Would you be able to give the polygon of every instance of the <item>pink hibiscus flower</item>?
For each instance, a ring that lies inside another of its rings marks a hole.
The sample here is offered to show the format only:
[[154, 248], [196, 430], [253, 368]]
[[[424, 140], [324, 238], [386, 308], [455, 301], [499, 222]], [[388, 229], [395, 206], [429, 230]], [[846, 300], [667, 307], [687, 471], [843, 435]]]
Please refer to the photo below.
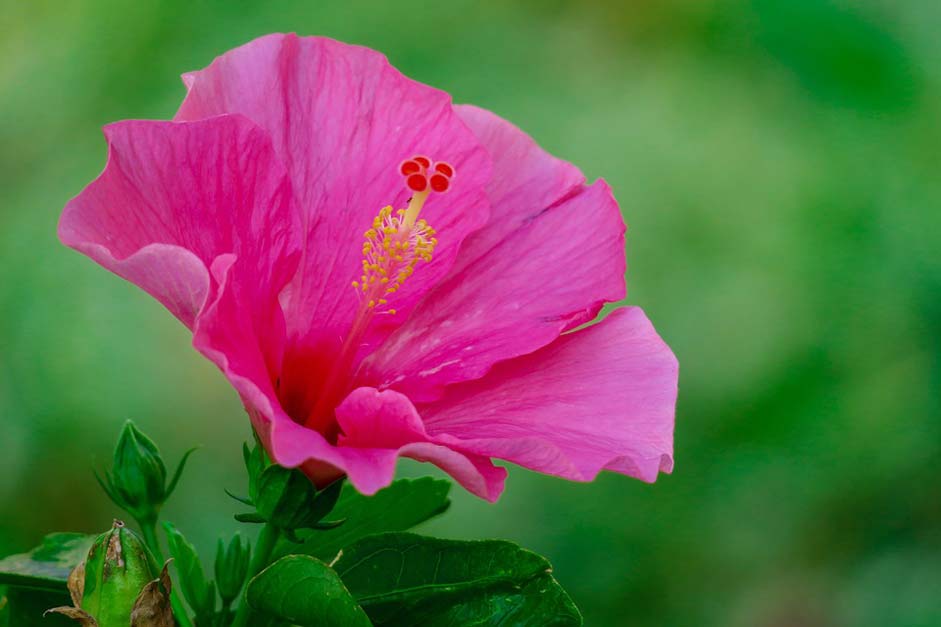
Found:
[[491, 462], [492, 457], [576, 481], [590, 481], [604, 468], [649, 481], [672, 469], [672, 439], [678, 363], [638, 307], [621, 307], [597, 324], [574, 330], [595, 318], [604, 304], [625, 297], [624, 224], [610, 189], [602, 180], [587, 186], [579, 169], [544, 152], [523, 132], [493, 114], [470, 106], [454, 106], [447, 94], [404, 77], [378, 52], [322, 38], [270, 34], [217, 58], [208, 68], [183, 76], [188, 93], [173, 121], [123, 121], [105, 127], [110, 156], [102, 174], [64, 208], [59, 227], [60, 240], [153, 295], [193, 332], [193, 345], [220, 368], [240, 395], [269, 456], [286, 467], [300, 467], [318, 484], [342, 474], [367, 495], [391, 483], [398, 456], [435, 463], [475, 494], [492, 501], [502, 492], [506, 471]]

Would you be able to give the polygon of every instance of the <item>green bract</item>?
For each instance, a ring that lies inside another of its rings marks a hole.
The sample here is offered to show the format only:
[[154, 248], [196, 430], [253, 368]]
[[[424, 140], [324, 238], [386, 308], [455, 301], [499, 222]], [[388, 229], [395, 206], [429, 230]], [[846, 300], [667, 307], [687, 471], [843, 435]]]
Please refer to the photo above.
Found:
[[405, 531], [446, 511], [451, 503], [448, 495], [451, 485], [448, 481], [429, 477], [415, 479], [400, 479], [371, 496], [365, 496], [358, 492], [348, 483], [344, 485], [339, 499], [330, 514], [331, 518], [345, 521], [341, 526], [327, 530], [305, 530], [299, 533], [303, 541], [302, 546], [286, 541], [281, 542], [275, 554], [279, 557], [291, 553], [307, 554], [327, 562], [333, 560], [339, 551], [364, 536], [385, 532]]
[[216, 585], [224, 606], [228, 606], [239, 596], [247, 575], [251, 550], [249, 542], [243, 539], [240, 534], [236, 533], [227, 547], [222, 539], [218, 540], [215, 564]]
[[294, 529], [304, 526], [310, 505], [315, 499], [317, 491], [313, 484], [301, 473], [272, 464], [259, 477], [257, 494], [254, 498], [257, 511], [264, 519], [280, 528]]
[[323, 518], [329, 514], [338, 501], [343, 483], [341, 478], [319, 491], [301, 471], [270, 464], [259, 445], [250, 450], [246, 444], [243, 450], [246, 467], [249, 477], [249, 498], [244, 498], [229, 494], [241, 503], [254, 507], [255, 511], [237, 515], [236, 519], [241, 522], [258, 523], [267, 523], [282, 531], [291, 541], [300, 542], [294, 531], [301, 529], [328, 529], [336, 527], [342, 522], [324, 522]]

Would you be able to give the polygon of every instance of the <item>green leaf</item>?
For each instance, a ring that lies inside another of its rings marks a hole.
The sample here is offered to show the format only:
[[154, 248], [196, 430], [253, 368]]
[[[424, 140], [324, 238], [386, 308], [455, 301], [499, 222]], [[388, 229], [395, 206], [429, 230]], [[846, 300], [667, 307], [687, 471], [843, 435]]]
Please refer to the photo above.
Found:
[[376, 626], [388, 627], [429, 625], [440, 626], [494, 625], [574, 627], [582, 624], [581, 616], [568, 596], [551, 575], [551, 566], [545, 558], [506, 541], [462, 541], [435, 539], [406, 533], [391, 533], [366, 537], [344, 550], [332, 565]]
[[61, 590], [64, 594], [67, 589], [67, 579], [72, 569], [85, 558], [93, 540], [93, 536], [78, 533], [60, 532], [47, 535], [39, 546], [28, 553], [13, 555], [0, 560], [0, 584], [7, 584], [55, 590]]
[[370, 627], [369, 619], [345, 587], [335, 571], [322, 562], [312, 557], [303, 555], [290, 555], [279, 560], [264, 570], [249, 582], [247, 597], [249, 605], [257, 611], [306, 627]]
[[361, 494], [348, 484], [344, 485], [338, 501], [329, 516], [334, 519], [345, 519], [344, 523], [336, 528], [312, 532], [304, 531], [297, 534], [304, 538], [304, 544], [300, 547], [284, 542], [278, 548], [278, 554], [301, 553], [329, 561], [335, 557], [340, 549], [367, 535], [385, 532], [404, 531], [446, 511], [450, 505], [448, 495], [451, 485], [448, 481], [426, 477], [418, 479], [400, 479], [370, 497]]
[[195, 548], [170, 522], [164, 522], [163, 526], [167, 536], [170, 553], [174, 560], [184, 597], [198, 617], [211, 616], [215, 609], [215, 586], [207, 580]]
[[44, 618], [44, 612], [54, 607], [67, 605], [71, 603], [68, 593], [42, 589], [11, 586], [4, 594], [0, 594], [0, 626], [18, 627], [34, 625], [40, 625], [44, 627], [78, 627], [78, 623], [64, 616], [49, 614]]
[[438, 627], [480, 627], [496, 625], [512, 625], [516, 627], [572, 627], [582, 625], [582, 616], [566, 592], [550, 574], [546, 573], [530, 580], [519, 588], [503, 589], [495, 588], [443, 610], [434, 603], [415, 612], [412, 616], [416, 622], [405, 620], [408, 625], [432, 624]]

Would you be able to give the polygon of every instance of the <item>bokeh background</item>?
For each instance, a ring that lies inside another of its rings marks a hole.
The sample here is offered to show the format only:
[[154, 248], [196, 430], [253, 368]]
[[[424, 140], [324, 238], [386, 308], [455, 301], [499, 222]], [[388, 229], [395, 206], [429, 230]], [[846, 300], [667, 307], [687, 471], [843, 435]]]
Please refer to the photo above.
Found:
[[[586, 486], [512, 470], [506, 495], [493, 506], [455, 490], [453, 511], [423, 529], [446, 537], [508, 537], [549, 556], [591, 626], [941, 626], [941, 106], [941, 4], [934, 0], [720, 0], [467, 2], [91, 2], [2, 0], [0, 30], [0, 554], [26, 549], [51, 529], [100, 531], [117, 512], [93, 482], [90, 468], [106, 464], [122, 420], [133, 417], [173, 461], [190, 445], [203, 443], [166, 514], [203, 548], [236, 528], [235, 505], [220, 489], [242, 486], [239, 444], [249, 433], [236, 396], [213, 366], [190, 348], [187, 331], [149, 297], [56, 242], [55, 227], [60, 207], [102, 169], [106, 152], [99, 126], [121, 118], [170, 118], [184, 93], [178, 74], [208, 64], [214, 56], [268, 31], [321, 34], [383, 50], [404, 73], [514, 120], [552, 152], [611, 182], [628, 221], [629, 302], [644, 307], [682, 363], [674, 474], [650, 486], [612, 474]], [[403, 462], [402, 474], [432, 473], [429, 467]]]

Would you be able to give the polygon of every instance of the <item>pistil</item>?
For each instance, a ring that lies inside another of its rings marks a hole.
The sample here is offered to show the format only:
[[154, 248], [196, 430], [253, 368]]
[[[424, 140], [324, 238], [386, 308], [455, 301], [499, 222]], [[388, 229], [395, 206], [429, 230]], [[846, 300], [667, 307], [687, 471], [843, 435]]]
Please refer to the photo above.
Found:
[[434, 230], [419, 216], [431, 193], [446, 193], [455, 172], [453, 166], [445, 162], [432, 163], [426, 156], [416, 156], [400, 164], [399, 170], [412, 194], [406, 208], [394, 211], [390, 205], [382, 208], [364, 235], [362, 270], [360, 280], [351, 282], [360, 297], [359, 306], [329, 376], [304, 424], [332, 438], [337, 434], [333, 411], [348, 391], [346, 382], [351, 378], [353, 364], [364, 337], [375, 315], [397, 315], [396, 309], [388, 307], [389, 301], [413, 273], [419, 262], [430, 263], [437, 241]]

